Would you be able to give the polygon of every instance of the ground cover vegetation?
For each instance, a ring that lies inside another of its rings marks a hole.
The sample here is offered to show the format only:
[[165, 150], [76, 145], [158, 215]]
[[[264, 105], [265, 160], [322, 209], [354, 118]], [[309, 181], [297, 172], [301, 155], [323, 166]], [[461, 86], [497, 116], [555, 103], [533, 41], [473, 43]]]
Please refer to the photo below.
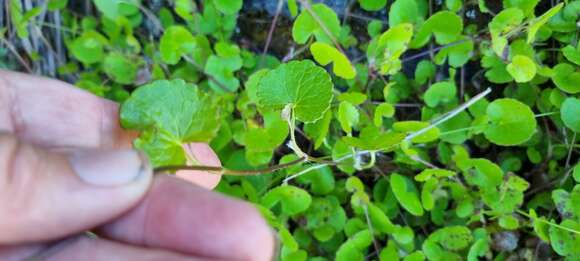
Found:
[[[141, 131], [133, 145], [146, 152], [159, 172], [188, 168], [225, 174], [216, 190], [255, 204], [278, 233], [282, 244], [280, 260], [580, 260], [580, 136], [580, 0], [544, 0], [361, 0], [329, 1], [285, 0], [260, 1], [224, 0], [136, 0], [48, 1], [4, 0], [0, 14], [0, 66], [60, 78], [93, 93], [121, 103], [120, 117], [123, 128]], [[218, 154], [224, 167], [202, 166], [182, 145], [191, 142], [208, 142]]]

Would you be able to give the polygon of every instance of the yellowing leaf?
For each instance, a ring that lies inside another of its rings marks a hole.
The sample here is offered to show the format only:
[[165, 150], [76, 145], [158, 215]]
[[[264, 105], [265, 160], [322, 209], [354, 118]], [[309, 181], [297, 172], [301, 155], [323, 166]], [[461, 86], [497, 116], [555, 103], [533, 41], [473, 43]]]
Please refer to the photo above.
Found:
[[507, 65], [506, 69], [515, 80], [517, 82], [521, 83], [531, 81], [534, 77], [536, 73], [536, 65], [529, 57], [522, 55], [517, 55], [513, 57], [513, 58], [511, 63]]
[[345, 79], [353, 79], [356, 75], [356, 71], [354, 67], [350, 62], [348, 58], [341, 52], [332, 46], [328, 44], [320, 42], [315, 42], [310, 46], [310, 50], [315, 60], [320, 64], [324, 66], [328, 65], [331, 61], [333, 64], [333, 71], [336, 75]]

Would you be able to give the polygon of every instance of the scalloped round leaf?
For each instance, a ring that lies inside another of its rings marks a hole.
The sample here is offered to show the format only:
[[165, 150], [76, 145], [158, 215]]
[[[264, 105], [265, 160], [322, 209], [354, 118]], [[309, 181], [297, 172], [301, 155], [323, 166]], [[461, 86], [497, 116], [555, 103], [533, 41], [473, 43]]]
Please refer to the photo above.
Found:
[[[323, 42], [328, 44], [332, 44], [332, 41], [325, 31], [306, 9], [303, 10], [294, 22], [292, 29], [292, 35], [295, 42], [299, 44], [305, 44], [312, 34], [314, 35], [317, 41]], [[335, 12], [327, 6], [321, 3], [311, 5], [311, 10], [316, 14], [319, 19], [333, 36], [334, 38], [338, 38], [341, 30], [340, 22]]]
[[334, 47], [325, 43], [319, 42], [315, 42], [310, 46], [310, 50], [314, 58], [317, 62], [323, 66], [325, 66], [332, 62], [333, 64], [333, 71], [336, 75], [345, 79], [353, 79], [356, 75], [356, 71], [354, 67], [350, 62], [348, 58], [341, 52]]
[[293, 61], [279, 66], [275, 69], [268, 71], [264, 77], [260, 80], [256, 94], [260, 106], [269, 109], [282, 110], [286, 105], [291, 105], [297, 119], [303, 122], [313, 122], [321, 118], [329, 107], [332, 99], [332, 93], [333, 85], [330, 77], [326, 71], [309, 60]]
[[305, 211], [311, 205], [312, 199], [308, 192], [300, 188], [294, 186], [288, 185], [284, 185], [272, 189], [267, 192], [263, 197], [260, 204], [268, 208], [272, 208], [279, 203], [281, 205], [282, 213], [288, 215], [293, 215], [298, 214]]
[[422, 205], [419, 199], [419, 195], [415, 185], [412, 180], [406, 177], [396, 173], [393, 173], [390, 177], [391, 188], [394, 194], [401, 206], [414, 216], [423, 216], [424, 212]]
[[517, 55], [512, 58], [511, 63], [507, 65], [506, 69], [514, 79], [517, 82], [521, 83], [531, 81], [534, 77], [536, 73], [536, 65], [529, 57], [522, 55]]
[[517, 100], [509, 98], [504, 98], [502, 99], [498, 99], [490, 103], [487, 108], [486, 113], [490, 121], [484, 132], [486, 138], [493, 143], [504, 146], [511, 146], [521, 144], [530, 139], [536, 130], [537, 123], [533, 113], [530, 107]]
[[439, 82], [432, 85], [428, 88], [424, 95], [424, 99], [426, 104], [431, 107], [435, 107], [440, 104], [444, 104], [449, 102], [456, 98], [457, 93], [456, 86], [450, 82], [447, 81], [443, 82]]
[[[185, 154], [180, 145], [192, 142], [208, 142], [216, 135], [221, 123], [219, 103], [216, 97], [200, 92], [195, 85], [186, 83], [182, 80], [159, 80], [137, 88], [121, 106], [120, 111], [120, 121], [123, 128], [141, 131], [141, 135], [135, 142], [136, 147], [144, 150], [156, 166], [175, 164], [184, 164]], [[171, 147], [176, 157], [166, 157], [163, 147]]]
[[560, 110], [560, 114], [561, 118], [564, 123], [564, 125], [572, 130], [577, 133], [580, 133], [580, 99], [572, 97], [568, 97], [562, 104]]
[[557, 87], [561, 90], [567, 93], [573, 94], [580, 93], [580, 72], [577, 71], [574, 66], [566, 63], [560, 63], [553, 68], [553, 73], [552, 80]]

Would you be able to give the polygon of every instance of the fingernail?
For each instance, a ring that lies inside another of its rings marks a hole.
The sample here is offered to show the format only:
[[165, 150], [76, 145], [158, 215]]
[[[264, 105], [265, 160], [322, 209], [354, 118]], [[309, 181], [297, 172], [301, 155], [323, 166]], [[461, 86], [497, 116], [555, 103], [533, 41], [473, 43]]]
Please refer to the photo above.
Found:
[[74, 171], [82, 181], [91, 185], [104, 186], [116, 186], [131, 183], [146, 175], [151, 175], [152, 171], [147, 158], [143, 153], [135, 150], [98, 150], [85, 150], [73, 152], [70, 157], [69, 161]]

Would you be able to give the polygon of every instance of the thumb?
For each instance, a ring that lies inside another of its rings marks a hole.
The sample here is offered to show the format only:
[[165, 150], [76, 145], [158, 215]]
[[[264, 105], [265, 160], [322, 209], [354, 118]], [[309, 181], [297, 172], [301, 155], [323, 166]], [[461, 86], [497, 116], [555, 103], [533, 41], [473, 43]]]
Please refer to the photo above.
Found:
[[66, 154], [52, 152], [20, 142], [12, 135], [0, 133], [0, 245], [7, 245], [55, 239], [87, 230], [115, 218], [136, 205], [146, 192], [152, 180], [152, 171], [145, 157], [135, 150], [82, 150]]

